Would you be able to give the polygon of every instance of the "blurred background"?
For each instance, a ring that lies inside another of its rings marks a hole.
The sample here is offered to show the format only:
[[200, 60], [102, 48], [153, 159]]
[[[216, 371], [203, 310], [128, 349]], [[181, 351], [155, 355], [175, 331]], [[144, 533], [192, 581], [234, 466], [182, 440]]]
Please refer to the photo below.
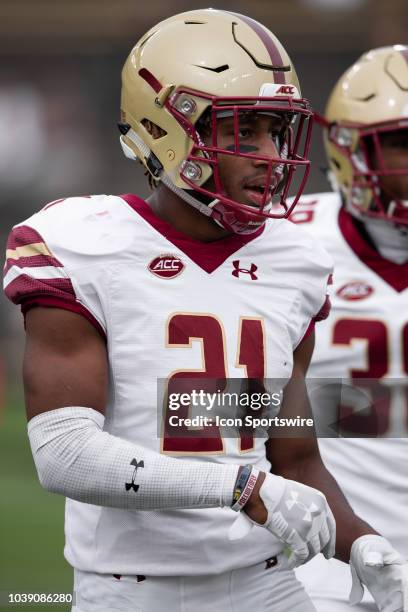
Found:
[[[49, 201], [70, 195], [134, 192], [142, 196], [148, 193], [147, 183], [139, 166], [122, 157], [116, 124], [119, 117], [120, 70], [129, 50], [141, 35], [157, 22], [175, 13], [205, 6], [205, 2], [190, 0], [151, 0], [147, 3], [134, 0], [0, 0], [0, 50], [1, 60], [0, 101], [0, 244], [2, 253], [9, 229]], [[24, 341], [21, 315], [0, 295], [0, 593], [11, 591], [70, 591], [72, 574], [63, 559], [63, 500], [42, 491], [37, 483], [27, 442], [19, 371]], [[253, 0], [249, 3], [242, 0], [214, 0], [210, 6], [247, 14], [265, 24], [277, 35], [291, 55], [298, 72], [303, 92], [317, 110], [322, 111], [330, 89], [343, 71], [369, 48], [398, 43], [407, 43], [408, 9], [406, 0]], [[313, 170], [306, 192], [328, 190], [322, 169], [325, 164], [320, 135], [316, 129], [312, 152]], [[0, 609], [5, 608], [4, 594]]]

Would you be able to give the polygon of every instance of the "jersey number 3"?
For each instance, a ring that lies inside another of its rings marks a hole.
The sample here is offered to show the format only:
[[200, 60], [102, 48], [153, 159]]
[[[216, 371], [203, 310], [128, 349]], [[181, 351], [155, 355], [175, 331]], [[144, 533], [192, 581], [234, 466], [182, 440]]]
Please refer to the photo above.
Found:
[[[369, 410], [355, 413], [353, 407], [339, 406], [339, 418], [343, 435], [357, 435], [373, 437], [386, 436], [391, 424], [391, 407], [393, 403], [393, 399], [398, 397], [398, 388], [382, 384], [381, 380], [387, 376], [390, 365], [389, 359], [389, 335], [386, 324], [379, 320], [343, 318], [337, 321], [333, 331], [333, 345], [350, 346], [354, 340], [365, 340], [367, 344], [366, 353], [366, 369], [350, 369], [350, 377], [354, 380], [357, 387], [366, 388], [371, 395], [372, 402]], [[408, 374], [408, 323], [403, 327], [401, 340], [403, 371]], [[404, 386], [405, 401], [408, 409], [408, 389]], [[408, 428], [408, 411], [405, 424]]]

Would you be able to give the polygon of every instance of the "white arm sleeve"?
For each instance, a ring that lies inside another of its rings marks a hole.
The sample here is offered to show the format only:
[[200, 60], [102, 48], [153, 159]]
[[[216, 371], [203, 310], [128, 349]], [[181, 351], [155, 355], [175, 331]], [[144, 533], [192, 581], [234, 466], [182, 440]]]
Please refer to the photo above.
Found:
[[46, 412], [32, 418], [28, 424], [28, 433], [34, 459], [41, 484], [48, 490], [82, 502], [103, 506], [142, 510], [182, 508], [198, 508], [231, 506], [239, 466], [196, 461], [187, 461], [164, 456], [122, 439], [103, 431], [104, 416], [91, 408], [67, 407]]

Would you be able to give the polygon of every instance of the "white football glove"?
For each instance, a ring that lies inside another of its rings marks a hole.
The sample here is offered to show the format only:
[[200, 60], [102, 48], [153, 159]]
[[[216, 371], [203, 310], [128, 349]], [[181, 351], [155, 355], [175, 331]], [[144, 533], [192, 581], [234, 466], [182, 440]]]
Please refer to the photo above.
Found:
[[[324, 495], [319, 491], [309, 486], [268, 473], [259, 490], [259, 494], [264, 504], [268, 514], [267, 521], [261, 526], [267, 529], [286, 544], [286, 552], [288, 556], [289, 567], [295, 567], [304, 563], [320, 552], [328, 559], [334, 555], [335, 549], [335, 520]], [[229, 540], [235, 540], [245, 537], [250, 531], [255, 523], [242, 510], [229, 530]]]
[[363, 596], [365, 585], [371, 593], [380, 612], [408, 612], [408, 564], [386, 539], [377, 535], [366, 535], [355, 540], [352, 546], [350, 560], [350, 565], [352, 577], [352, 586], [349, 599], [350, 604], [353, 605], [360, 602]]

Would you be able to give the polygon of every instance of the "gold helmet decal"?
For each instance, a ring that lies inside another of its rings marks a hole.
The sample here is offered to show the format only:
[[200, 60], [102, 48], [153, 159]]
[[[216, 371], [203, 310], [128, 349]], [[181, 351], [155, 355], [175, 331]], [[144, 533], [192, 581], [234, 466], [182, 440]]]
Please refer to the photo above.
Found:
[[[122, 72], [121, 141], [125, 154], [132, 159], [139, 158], [154, 178], [161, 181], [190, 204], [235, 232], [249, 233], [256, 230], [266, 217], [287, 217], [294, 207], [305, 183], [309, 170], [308, 153], [312, 113], [306, 100], [302, 99], [295, 70], [283, 46], [268, 29], [248, 17], [221, 10], [206, 9], [186, 12], [163, 21], [146, 33], [131, 51]], [[220, 154], [264, 160], [267, 178], [262, 201], [257, 208], [230, 199], [223, 186], [218, 170]], [[239, 142], [239, 119], [249, 113], [273, 114], [282, 121], [282, 134], [279, 144], [279, 157], [262, 159]], [[234, 146], [224, 150], [217, 145], [217, 123], [226, 116], [234, 119]], [[296, 167], [304, 172], [298, 181], [295, 201], [289, 205], [287, 199]], [[211, 142], [204, 145], [203, 134], [205, 130], [211, 134]], [[154, 125], [154, 134], [148, 127]], [[207, 187], [210, 177], [212, 188]]]
[[408, 224], [408, 203], [397, 196], [385, 187], [386, 177], [401, 175], [408, 176], [408, 167], [389, 168], [384, 158], [382, 146], [385, 139], [395, 136], [408, 140], [408, 46], [397, 45], [373, 50], [366, 53], [344, 73], [335, 86], [328, 100], [324, 118], [317, 117], [324, 126], [324, 142], [332, 175], [345, 200], [346, 205], [351, 212], [384, 219], [401, 224]]

